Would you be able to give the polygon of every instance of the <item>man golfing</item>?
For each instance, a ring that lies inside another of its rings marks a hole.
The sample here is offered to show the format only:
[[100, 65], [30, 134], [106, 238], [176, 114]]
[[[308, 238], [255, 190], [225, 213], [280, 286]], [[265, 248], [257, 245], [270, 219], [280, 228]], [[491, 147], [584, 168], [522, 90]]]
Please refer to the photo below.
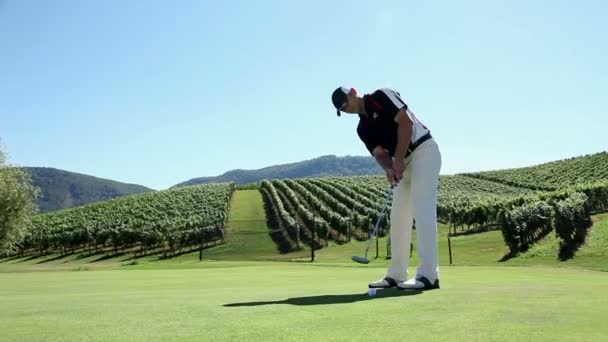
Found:
[[[425, 290], [439, 288], [439, 275], [437, 241], [437, 219], [436, 208], [439, 174], [441, 167], [441, 153], [429, 130], [414, 114], [396, 91], [388, 88], [378, 89], [371, 93], [358, 96], [355, 89], [342, 86], [333, 91], [332, 100], [339, 117], [342, 112], [359, 115], [357, 134], [367, 149], [386, 173], [387, 181], [394, 186], [390, 220], [390, 235], [392, 250], [391, 264], [384, 278], [369, 283], [369, 288], [389, 288]], [[415, 221], [417, 236], [417, 249], [420, 261], [415, 277], [408, 278], [408, 269], [410, 258], [410, 246], [412, 227]]]

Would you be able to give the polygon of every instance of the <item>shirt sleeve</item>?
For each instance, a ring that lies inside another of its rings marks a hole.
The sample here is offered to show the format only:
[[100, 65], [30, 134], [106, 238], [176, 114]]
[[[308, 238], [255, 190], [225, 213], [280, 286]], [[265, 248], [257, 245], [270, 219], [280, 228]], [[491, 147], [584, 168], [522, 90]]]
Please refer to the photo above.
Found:
[[375, 101], [375, 105], [379, 107], [379, 111], [382, 115], [386, 115], [393, 119], [402, 108], [408, 109], [407, 105], [401, 98], [399, 93], [391, 89], [387, 88], [383, 88], [377, 90], [371, 94], [371, 98]]
[[362, 127], [358, 127], [357, 132], [359, 137], [371, 155], [373, 156], [373, 151], [378, 145], [377, 140], [369, 129], [366, 129]]

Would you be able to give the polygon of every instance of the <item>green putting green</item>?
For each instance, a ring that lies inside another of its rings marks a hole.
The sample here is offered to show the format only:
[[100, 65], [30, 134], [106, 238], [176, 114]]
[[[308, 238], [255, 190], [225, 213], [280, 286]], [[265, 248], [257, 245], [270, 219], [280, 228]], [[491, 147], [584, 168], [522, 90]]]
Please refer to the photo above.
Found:
[[306, 340], [323, 341], [358, 341], [410, 339], [422, 340], [503, 341], [539, 340], [547, 341], [604, 340], [608, 335], [608, 327], [603, 320], [608, 314], [608, 273], [589, 270], [539, 267], [442, 267], [441, 289], [419, 293], [393, 290], [380, 290], [375, 298], [366, 295], [367, 282], [382, 276], [383, 269], [375, 267], [345, 267], [312, 264], [260, 262], [254, 263], [218, 262], [206, 269], [129, 270], [125, 271], [0, 273], [0, 319], [3, 323], [2, 341], [163, 341], [174, 340], [197, 341], [245, 340], [264, 341]]

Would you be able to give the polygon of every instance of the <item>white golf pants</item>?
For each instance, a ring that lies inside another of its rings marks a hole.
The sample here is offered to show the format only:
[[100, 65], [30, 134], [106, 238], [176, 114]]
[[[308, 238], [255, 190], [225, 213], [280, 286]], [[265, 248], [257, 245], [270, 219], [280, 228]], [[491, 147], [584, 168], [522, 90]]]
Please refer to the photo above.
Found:
[[434, 139], [429, 139], [418, 147], [405, 160], [406, 167], [402, 179], [394, 190], [392, 206], [390, 217], [390, 233], [392, 257], [387, 276], [399, 281], [407, 281], [410, 256], [410, 247], [412, 226], [415, 219], [417, 243], [416, 249], [420, 260], [417, 270], [417, 276], [424, 276], [432, 282], [439, 278], [437, 224], [437, 198], [439, 178], [439, 174], [441, 167], [441, 154], [437, 144]]

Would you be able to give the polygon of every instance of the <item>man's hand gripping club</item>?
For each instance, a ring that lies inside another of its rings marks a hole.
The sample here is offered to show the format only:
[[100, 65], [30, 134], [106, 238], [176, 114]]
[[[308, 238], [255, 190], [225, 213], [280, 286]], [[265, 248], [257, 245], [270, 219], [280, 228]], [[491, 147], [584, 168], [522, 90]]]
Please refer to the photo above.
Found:
[[411, 138], [413, 123], [407, 112], [407, 108], [401, 108], [394, 119], [398, 126], [398, 140], [395, 152], [394, 160], [386, 150], [380, 146], [378, 146], [373, 150], [373, 154], [376, 160], [379, 164], [386, 172], [387, 180], [391, 185], [395, 185], [403, 178], [405, 169], [405, 157]]

